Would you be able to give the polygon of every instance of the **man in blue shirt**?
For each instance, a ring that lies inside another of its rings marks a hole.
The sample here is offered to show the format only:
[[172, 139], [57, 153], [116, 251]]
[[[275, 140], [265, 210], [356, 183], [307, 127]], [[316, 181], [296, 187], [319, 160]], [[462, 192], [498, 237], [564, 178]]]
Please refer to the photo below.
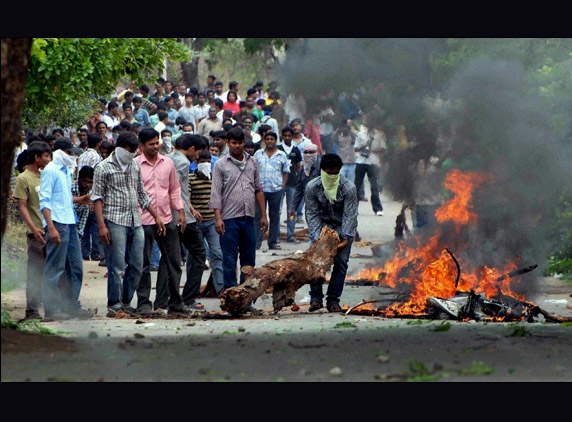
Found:
[[[40, 211], [42, 215], [46, 244], [46, 258], [43, 271], [43, 295], [45, 315], [45, 320], [64, 320], [72, 318], [90, 318], [94, 315], [82, 309], [79, 297], [83, 279], [83, 266], [80, 243], [76, 224], [78, 219], [73, 203], [90, 204], [90, 198], [88, 194], [78, 197], [72, 197], [72, 172], [76, 165], [76, 159], [72, 152], [74, 147], [69, 138], [63, 137], [56, 140], [54, 144], [53, 159], [44, 169], [40, 177]], [[61, 295], [58, 284], [65, 271], [65, 286]]]

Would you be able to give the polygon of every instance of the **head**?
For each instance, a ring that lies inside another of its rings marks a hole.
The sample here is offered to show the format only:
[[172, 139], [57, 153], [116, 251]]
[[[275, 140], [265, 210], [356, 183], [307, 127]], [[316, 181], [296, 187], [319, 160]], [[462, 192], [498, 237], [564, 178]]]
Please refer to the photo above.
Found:
[[206, 99], [209, 104], [214, 100], [215, 93], [214, 89], [208, 89], [206, 92]]
[[224, 88], [224, 83], [223, 85], [222, 81], [216, 81], [214, 87], [216, 95], [222, 95]]
[[134, 98], [134, 93], [131, 91], [127, 91], [124, 95], [124, 102], [128, 103], [132, 103], [132, 102]]
[[195, 135], [189, 134], [191, 135], [183, 135], [178, 138], [175, 143], [175, 148], [184, 154], [190, 162], [195, 161], [200, 153], [206, 149], [206, 146], [201, 136]]
[[264, 141], [266, 145], [265, 149], [271, 150], [275, 150], [277, 147], [277, 142], [278, 136], [275, 132], [271, 131], [267, 131], [264, 136]]
[[94, 168], [90, 166], [83, 166], [78, 173], [78, 184], [80, 192], [85, 194], [91, 190], [93, 186]]
[[102, 159], [106, 159], [112, 153], [115, 148], [115, 145], [108, 141], [103, 141], [100, 146], [99, 151], [102, 158]]
[[106, 138], [107, 128], [107, 124], [103, 121], [98, 121], [96, 124], [96, 130], [102, 137]]
[[53, 151], [56, 138], [54, 135], [49, 134], [44, 136], [44, 140], [49, 144]]
[[303, 128], [301, 119], [296, 118], [291, 121], [289, 126], [292, 128], [293, 132], [294, 136], [303, 132]]
[[255, 85], [255, 89], [258, 91], [262, 91], [264, 87], [264, 85], [263, 81], [259, 81], [261, 80], [257, 81]]
[[342, 159], [339, 155], [332, 153], [327, 153], [322, 156], [320, 165], [320, 169], [329, 174], [339, 174], [340, 171], [343, 165]]
[[80, 147], [84, 148], [88, 147], [89, 148], [88, 140], [88, 136], [89, 132], [86, 128], [81, 128], [76, 132]]
[[192, 134], [194, 131], [194, 126], [192, 123], [188, 122], [187, 122], [182, 125], [182, 130], [184, 134]]
[[119, 108], [119, 104], [118, 103], [114, 101], [110, 101], [107, 105], [107, 109], [109, 114], [113, 116], [116, 116], [118, 113]]
[[63, 129], [59, 128], [56, 128], [52, 130], [52, 135], [53, 135], [57, 138], [63, 137], [65, 135]]
[[227, 95], [227, 101], [233, 103], [237, 101], [237, 95], [236, 91], [232, 90], [230, 90]]
[[212, 138], [214, 144], [218, 146], [220, 151], [222, 151], [225, 149], [227, 138], [227, 132], [223, 130], [217, 130], [219, 131], [214, 131], [210, 134]]
[[209, 74], [207, 77], [207, 85], [209, 86], [213, 86], [215, 84], [216, 80], [216, 76], [212, 74]]
[[261, 124], [258, 128], [258, 132], [260, 135], [263, 140], [265, 135], [265, 134], [273, 128], [269, 125], [265, 124]]
[[169, 93], [173, 91], [173, 87], [172, 82], [167, 80], [168, 81], [165, 81], [163, 85], [165, 92]]
[[216, 157], [218, 157], [220, 150], [219, 145], [213, 142], [211, 142], [209, 146], [209, 151], [210, 155], [212, 155]]
[[247, 116], [242, 119], [242, 121], [243, 127], [248, 131], [250, 132], [252, 130], [254, 122], [252, 117], [248, 116]]
[[98, 133], [91, 133], [87, 134], [87, 143], [89, 148], [95, 149], [97, 150], [101, 145], [103, 141], [101, 137]]
[[239, 88], [239, 82], [235, 81], [231, 81], [228, 86], [229, 90], [234, 90], [232, 91], [238, 92]]
[[133, 108], [138, 110], [141, 107], [142, 103], [142, 98], [139, 96], [134, 96], [132, 101], [133, 107]]
[[28, 148], [24, 152], [27, 156], [27, 160], [26, 164], [35, 166], [39, 169], [43, 169], [52, 159], [52, 149], [48, 143], [43, 141], [34, 141], [29, 144]]
[[159, 136], [160, 136], [159, 132], [152, 128], [143, 128], [138, 136], [138, 140], [140, 143], [142, 152], [146, 158], [151, 159], [156, 158], [159, 153], [160, 143]]
[[232, 157], [237, 159], [242, 160], [243, 156], [245, 142], [243, 129], [236, 127], [232, 127], [227, 133], [227, 144], [229, 148], [229, 153]]
[[[133, 153], [137, 152], [140, 143], [138, 137], [132, 132], [122, 132], [118, 137], [115, 143], [116, 147], [120, 147], [123, 148], [129, 152]], [[154, 131], [154, 129], [150, 128], [149, 129]]]
[[199, 105], [202, 106], [206, 103], [206, 94], [202, 92], [199, 92], [197, 95], [197, 100]]
[[157, 114], [159, 121], [164, 122], [168, 121], [168, 116], [167, 112], [163, 111], [159, 111]]
[[249, 155], [253, 155], [255, 151], [255, 145], [253, 141], [251, 140], [249, 140], [245, 142], [244, 151], [248, 153]]
[[74, 146], [70, 139], [66, 137], [60, 137], [55, 140], [53, 148], [53, 151], [60, 150], [64, 151], [65, 153], [69, 155], [73, 155]]
[[125, 118], [131, 118], [133, 115], [133, 107], [131, 103], [124, 103], [122, 109], [123, 107], [123, 111]]
[[144, 84], [139, 87], [139, 91], [142, 96], [146, 97], [149, 95], [150, 89], [148, 85]]

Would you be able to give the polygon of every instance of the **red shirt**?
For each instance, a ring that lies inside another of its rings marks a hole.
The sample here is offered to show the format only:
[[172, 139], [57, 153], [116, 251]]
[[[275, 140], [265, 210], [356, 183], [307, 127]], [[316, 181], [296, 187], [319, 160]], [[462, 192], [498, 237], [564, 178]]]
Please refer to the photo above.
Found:
[[232, 103], [227, 101], [223, 103], [223, 110], [228, 110], [226, 109], [232, 110], [232, 114], [238, 113], [240, 111], [240, 107], [238, 102], [236, 102]]

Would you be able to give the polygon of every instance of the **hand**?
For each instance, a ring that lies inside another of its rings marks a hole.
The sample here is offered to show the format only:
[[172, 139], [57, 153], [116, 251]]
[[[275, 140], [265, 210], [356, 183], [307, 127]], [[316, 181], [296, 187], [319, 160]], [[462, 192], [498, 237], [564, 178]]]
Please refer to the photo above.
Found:
[[61, 242], [61, 237], [58, 231], [55, 227], [53, 227], [48, 229], [50, 239], [54, 244], [59, 245]]
[[178, 224], [177, 225], [181, 227], [181, 234], [182, 232], [183, 234], [186, 229], [186, 224], [187, 226], [185, 214], [183, 209], [180, 213], [179, 211], [178, 222]]
[[91, 202], [90, 197], [91, 199], [91, 195], [87, 194], [85, 195], [84, 195], [77, 197], [77, 203], [84, 205], [89, 205]]
[[102, 242], [107, 245], [109, 245], [111, 237], [109, 232], [106, 226], [100, 226], [98, 230], [99, 230], [99, 237]]
[[295, 211], [296, 210], [291, 210], [289, 213], [289, 220], [294, 220], [296, 218]]
[[46, 241], [44, 237], [45, 233], [42, 229], [38, 229], [36, 228], [33, 232], [35, 239], [43, 245], [46, 245]]
[[349, 242], [349, 240], [347, 238], [343, 240], [337, 245], [337, 250], [336, 254], [340, 254], [347, 245]]
[[158, 217], [157, 216], [156, 221], [158, 228], [158, 234], [161, 236], [166, 236], [166, 228], [160, 217]]
[[266, 232], [268, 229], [268, 220], [266, 216], [262, 216], [260, 222], [260, 230], [263, 230], [261, 231]]
[[220, 235], [224, 235], [225, 231], [225, 225], [223, 220], [222, 219], [220, 220], [215, 220], [215, 228], [216, 232]]

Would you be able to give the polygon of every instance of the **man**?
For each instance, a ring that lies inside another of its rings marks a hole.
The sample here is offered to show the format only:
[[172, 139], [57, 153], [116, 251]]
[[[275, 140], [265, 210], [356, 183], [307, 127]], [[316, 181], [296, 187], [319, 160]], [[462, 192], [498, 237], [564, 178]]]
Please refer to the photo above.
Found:
[[[173, 161], [160, 154], [159, 133], [153, 129], [148, 128], [140, 130], [139, 137], [142, 153], [134, 159], [140, 164], [142, 181], [146, 192], [156, 208], [157, 215], [163, 223], [163, 230], [157, 225], [154, 216], [142, 209], [141, 216], [144, 234], [143, 268], [140, 280], [136, 291], [138, 302], [136, 310], [139, 315], [153, 315], [153, 306], [150, 299], [151, 289], [151, 276], [150, 271], [153, 242], [157, 241], [161, 254], [159, 271], [163, 265], [164, 269], [161, 279], [157, 281], [157, 291], [162, 290], [166, 284], [168, 291], [168, 297], [167, 306], [168, 314], [188, 314], [188, 311], [179, 292], [179, 288], [182, 272], [180, 264], [181, 253], [178, 231], [185, 232], [186, 225], [184, 201], [181, 196], [181, 187]], [[173, 214], [177, 217], [177, 221], [173, 221]]]
[[[220, 237], [215, 228], [214, 210], [208, 207], [211, 196], [212, 185], [211, 170], [213, 166], [211, 162], [212, 158], [208, 151], [202, 151], [197, 158], [197, 170], [189, 174], [190, 210], [197, 220], [197, 226], [201, 231], [204, 239], [208, 246], [212, 271], [213, 285], [218, 295], [223, 289], [223, 259], [222, 250], [220, 244]], [[195, 264], [195, 259], [189, 254], [187, 261], [187, 271], [195, 265], [200, 265], [200, 260]]]
[[[237, 262], [240, 254], [240, 267], [247, 265], [255, 266], [256, 254], [256, 230], [266, 231], [268, 224], [261, 181], [257, 163], [255, 159], [244, 152], [244, 133], [241, 128], [236, 127], [229, 130], [227, 134], [228, 138], [229, 154], [217, 160], [214, 167], [211, 199], [208, 206], [215, 211], [215, 230], [219, 233], [223, 256], [223, 276], [224, 290], [237, 285]], [[255, 227], [254, 220], [256, 205], [261, 212], [260, 227]], [[256, 311], [250, 304], [249, 311]], [[241, 283], [245, 279], [241, 273]]]
[[[329, 312], [341, 312], [342, 310], [339, 304], [344, 285], [354, 234], [357, 227], [358, 202], [356, 187], [352, 182], [339, 174], [343, 164], [341, 158], [336, 154], [329, 153], [322, 156], [320, 164], [321, 171], [320, 176], [308, 182], [305, 191], [305, 209], [311, 243], [317, 241], [324, 225], [334, 229], [340, 238], [326, 294], [326, 306]], [[321, 285], [310, 285], [310, 304], [309, 311], [313, 312], [323, 307], [323, 290]]]
[[99, 150], [103, 141], [99, 135], [95, 133], [87, 134], [87, 144], [88, 148], [78, 159], [78, 173], [85, 166], [89, 166], [93, 168], [102, 160]]
[[218, 146], [219, 150], [218, 157], [219, 159], [229, 154], [229, 147], [227, 141], [227, 133], [223, 130], [218, 130], [211, 133], [212, 141], [214, 145]]
[[373, 211], [378, 216], [383, 216], [383, 207], [381, 201], [380, 194], [382, 190], [381, 179], [381, 156], [385, 153], [386, 147], [386, 142], [384, 133], [371, 127], [367, 128], [363, 124], [356, 138], [354, 146], [356, 152], [355, 183], [358, 192], [362, 192], [366, 173], [370, 184], [371, 195], [370, 198]]
[[[73, 171], [77, 165], [72, 151], [74, 147], [69, 138], [61, 137], [54, 142], [53, 161], [46, 165], [40, 177], [40, 211], [43, 217], [44, 229], [46, 233], [46, 258], [43, 270], [43, 293], [45, 320], [64, 320], [72, 318], [90, 318], [94, 315], [82, 309], [79, 298], [83, 280], [83, 265], [79, 238], [76, 225], [78, 218], [73, 206], [75, 202], [89, 205], [90, 199], [89, 195], [73, 198], [71, 188]], [[65, 285], [62, 296], [58, 284], [65, 272]]]
[[137, 122], [141, 124], [142, 128], [149, 127], [151, 126], [150, 120], [150, 116], [147, 110], [143, 106], [143, 99], [139, 96], [134, 96], [132, 106], [133, 104], [133, 116]]
[[208, 137], [211, 142], [213, 139], [210, 132], [222, 130], [222, 121], [217, 116], [217, 111], [216, 107], [210, 107], [208, 113], [208, 117], [204, 119], [199, 123], [197, 132], [199, 135]]
[[[185, 229], [178, 230], [178, 238], [188, 252], [186, 282], [183, 289], [182, 298], [185, 305], [189, 310], [204, 311], [204, 306], [195, 300], [199, 297], [203, 273], [207, 268], [205, 264], [206, 260], [206, 251], [202, 233], [197, 224], [197, 214], [192, 212], [189, 202], [189, 174], [190, 162], [196, 161], [199, 153], [207, 147], [201, 137], [196, 135], [183, 135], [175, 142], [175, 150], [167, 156], [173, 161], [180, 187], [182, 201], [184, 205]], [[163, 283], [162, 278], [161, 266], [160, 264], [157, 282], [157, 297], [155, 307], [162, 305], [162, 297], [165, 296], [158, 286]], [[192, 256], [193, 264], [189, 265]]]
[[176, 119], [178, 116], [178, 112], [174, 105], [174, 100], [172, 96], [165, 96], [164, 103], [166, 107], [166, 112], [168, 115], [168, 120], [166, 123], [166, 128], [170, 130], [172, 134], [177, 132], [175, 125]]
[[209, 90], [215, 91], [215, 88], [216, 76], [212, 74], [209, 74], [207, 77], [207, 85], [200, 91], [206, 94]]
[[[83, 260], [89, 261], [90, 259], [99, 261], [100, 257], [100, 248], [98, 238], [97, 222], [92, 204], [74, 203], [74, 208], [78, 217], [77, 228], [80, 241], [82, 256]], [[75, 197], [86, 195], [90, 195], [93, 184], [93, 180], [94, 168], [90, 166], [83, 166], [79, 172], [77, 180], [72, 181], [72, 195]], [[96, 228], [93, 230], [93, 225]]]
[[119, 112], [119, 104], [114, 101], [110, 101], [107, 105], [107, 110], [102, 117], [104, 123], [106, 123], [107, 127], [106, 131], [106, 135], [108, 139], [112, 139], [112, 131], [114, 127], [120, 123]]
[[27, 241], [27, 264], [26, 287], [26, 302], [25, 319], [42, 319], [38, 309], [42, 303], [42, 282], [46, 241], [44, 237], [45, 233], [43, 229], [42, 218], [39, 209], [40, 172], [52, 159], [52, 151], [48, 143], [41, 141], [35, 141], [30, 143], [25, 153], [27, 166], [25, 170], [17, 176], [13, 197], [18, 201], [18, 210], [27, 227], [26, 233]]
[[[288, 157], [284, 151], [277, 148], [277, 133], [270, 131], [264, 135], [265, 148], [255, 152], [254, 157], [257, 161], [264, 194], [265, 208], [267, 205], [269, 218], [268, 249], [281, 249], [279, 244], [280, 226], [280, 216], [282, 200], [285, 186], [287, 182], [290, 169], [290, 165]], [[256, 249], [261, 247], [263, 233], [258, 231]], [[259, 213], [255, 214], [255, 226], [258, 221]]]
[[184, 95], [184, 103], [177, 112], [177, 116], [183, 118], [187, 122], [191, 122], [195, 128], [196, 126], [196, 112], [193, 103], [193, 94], [189, 92]]
[[[285, 152], [289, 161], [290, 169], [287, 182], [284, 188], [284, 194], [281, 201], [280, 209], [282, 209], [284, 198], [286, 198], [286, 205], [287, 215], [292, 206], [293, 203], [300, 171], [302, 167], [302, 155], [300, 150], [292, 144], [293, 130], [287, 126], [282, 129], [282, 144], [277, 147]], [[287, 218], [286, 224], [287, 226], [287, 242], [292, 243], [299, 243], [301, 242], [294, 237], [295, 225], [295, 218]]]
[[195, 116], [194, 127], [198, 127], [201, 121], [207, 118], [209, 115], [210, 106], [206, 102], [206, 94], [200, 91], [197, 95], [197, 100], [198, 104], [194, 105]]
[[165, 233], [165, 225], [154, 208], [144, 188], [139, 161], [134, 160], [140, 142], [133, 132], [126, 132], [119, 135], [115, 148], [109, 157], [96, 166], [94, 176], [94, 183], [92, 191], [92, 199], [98, 223], [100, 240], [106, 245], [106, 259], [108, 271], [108, 281], [107, 296], [108, 316], [114, 317], [120, 310], [135, 315], [135, 310], [130, 304], [142, 274], [145, 238], [139, 209], [148, 211], [155, 220], [160, 234]]

